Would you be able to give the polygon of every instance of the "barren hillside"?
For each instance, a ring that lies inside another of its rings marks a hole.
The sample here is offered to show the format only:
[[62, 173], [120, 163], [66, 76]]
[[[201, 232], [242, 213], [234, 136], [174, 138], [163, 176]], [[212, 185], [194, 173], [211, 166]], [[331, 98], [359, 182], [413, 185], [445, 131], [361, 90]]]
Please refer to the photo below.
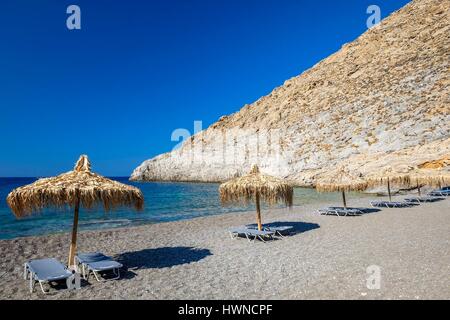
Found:
[[369, 30], [354, 41], [345, 45], [337, 52], [298, 76], [288, 80], [281, 86], [252, 104], [244, 106], [239, 112], [223, 117], [209, 128], [193, 137], [177, 150], [146, 161], [133, 172], [131, 180], [221, 181], [246, 172], [253, 163], [258, 163], [264, 172], [293, 180], [297, 185], [311, 185], [323, 172], [332, 170], [342, 163], [355, 168], [365, 173], [400, 160], [414, 167], [426, 162], [448, 157], [450, 153], [450, 99], [449, 95], [450, 29], [450, 1], [434, 0], [415, 0], [387, 18], [378, 26]]

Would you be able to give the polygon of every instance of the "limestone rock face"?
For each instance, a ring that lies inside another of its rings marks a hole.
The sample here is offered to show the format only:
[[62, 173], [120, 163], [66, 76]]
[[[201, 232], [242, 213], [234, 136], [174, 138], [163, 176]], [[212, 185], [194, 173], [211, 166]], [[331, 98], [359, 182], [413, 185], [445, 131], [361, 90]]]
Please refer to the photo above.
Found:
[[365, 174], [385, 166], [400, 162], [413, 167], [448, 157], [450, 153], [450, 98], [449, 94], [450, 74], [450, 1], [434, 0], [415, 0], [393, 14], [349, 44], [344, 45], [342, 49], [298, 76], [288, 80], [269, 94], [231, 115], [221, 117], [218, 122], [184, 142], [181, 148], [144, 162], [132, 173], [131, 180], [200, 181], [208, 182], [225, 180], [244, 173], [249, 170], [252, 164], [257, 163], [263, 172], [292, 180], [296, 185], [311, 186], [325, 172], [344, 164]]

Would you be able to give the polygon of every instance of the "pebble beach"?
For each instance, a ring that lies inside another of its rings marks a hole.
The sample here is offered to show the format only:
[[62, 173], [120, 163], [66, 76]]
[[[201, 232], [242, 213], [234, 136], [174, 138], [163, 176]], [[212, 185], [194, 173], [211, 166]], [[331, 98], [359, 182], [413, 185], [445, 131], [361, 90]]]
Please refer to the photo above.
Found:
[[[26, 237], [0, 241], [0, 299], [450, 299], [448, 276], [450, 272], [450, 199], [408, 208], [384, 209], [357, 217], [322, 216], [315, 213], [316, 209], [337, 203], [326, 203], [263, 211], [262, 216], [264, 223], [274, 222], [295, 227], [293, 234], [278, 240], [250, 243], [244, 238], [230, 239], [227, 228], [255, 222], [255, 212], [225, 214], [165, 223], [152, 224], [135, 227], [81, 232], [78, 239], [78, 252], [100, 251], [115, 258], [124, 265], [121, 279], [97, 283], [92, 276], [89, 281], [82, 281], [82, 289], [66, 291], [63, 287], [52, 287], [46, 296], [36, 287], [34, 293], [29, 293], [27, 281], [23, 280], [23, 262], [32, 259], [55, 257], [66, 264], [70, 238], [69, 233], [32, 237]], [[367, 267], [375, 266], [380, 272], [380, 289], [367, 288], [369, 274]], [[350, 205], [356, 207], [368, 207], [368, 199], [350, 199]], [[401, 200], [404, 196], [393, 199]]]

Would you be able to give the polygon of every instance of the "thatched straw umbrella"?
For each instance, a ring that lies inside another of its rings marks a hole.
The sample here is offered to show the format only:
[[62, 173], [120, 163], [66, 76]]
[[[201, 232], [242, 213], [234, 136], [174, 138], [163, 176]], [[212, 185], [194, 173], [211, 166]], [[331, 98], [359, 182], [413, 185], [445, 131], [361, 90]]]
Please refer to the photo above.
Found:
[[133, 207], [137, 210], [142, 210], [144, 201], [141, 191], [137, 188], [105, 178], [90, 171], [91, 166], [87, 156], [82, 155], [77, 162], [73, 171], [68, 172], [55, 177], [40, 179], [32, 184], [14, 189], [7, 197], [7, 202], [16, 217], [22, 217], [40, 211], [46, 207], [61, 208], [69, 206], [74, 208], [74, 214], [71, 245], [69, 255], [69, 266], [73, 265], [76, 249], [77, 233], [79, 210], [81, 206], [87, 209], [90, 209], [98, 205], [103, 205], [105, 212], [117, 207], [124, 206], [129, 206]]
[[316, 186], [317, 191], [322, 192], [341, 192], [344, 208], [347, 208], [347, 204], [345, 192], [352, 191], [362, 191], [367, 189], [367, 182], [363, 179], [361, 174], [353, 173], [349, 172], [347, 168], [341, 167], [335, 171], [328, 172], [327, 174], [321, 176], [319, 180], [317, 181]]
[[411, 185], [411, 181], [409, 173], [410, 167], [405, 168], [403, 167], [394, 169], [390, 165], [388, 167], [381, 169], [378, 173], [369, 175], [367, 177], [368, 187], [372, 187], [384, 185], [386, 184], [388, 193], [389, 201], [392, 201], [391, 186], [393, 184], [407, 186]]
[[290, 184], [278, 178], [260, 173], [258, 166], [254, 165], [248, 175], [233, 179], [220, 185], [219, 189], [221, 201], [224, 205], [241, 202], [248, 203], [251, 201], [255, 201], [256, 205], [256, 209], [258, 229], [262, 230], [261, 214], [260, 209], [260, 201], [262, 200], [270, 205], [281, 202], [290, 207], [293, 205], [293, 186]]
[[419, 197], [421, 192], [420, 190], [421, 186], [426, 185], [433, 187], [441, 188], [443, 185], [450, 184], [450, 167], [440, 169], [416, 169], [409, 173], [409, 180], [412, 185], [413, 182], [417, 186]]
[[381, 170], [376, 174], [372, 174], [367, 177], [369, 187], [378, 186], [387, 183], [388, 192], [390, 201], [391, 201], [391, 193], [390, 188], [391, 184], [398, 184], [408, 188], [417, 187], [419, 195], [421, 186], [426, 185], [435, 187], [437, 186], [441, 187], [443, 184], [450, 183], [450, 174], [449, 167], [443, 168], [415, 168], [408, 166], [401, 166], [394, 168], [390, 166]]

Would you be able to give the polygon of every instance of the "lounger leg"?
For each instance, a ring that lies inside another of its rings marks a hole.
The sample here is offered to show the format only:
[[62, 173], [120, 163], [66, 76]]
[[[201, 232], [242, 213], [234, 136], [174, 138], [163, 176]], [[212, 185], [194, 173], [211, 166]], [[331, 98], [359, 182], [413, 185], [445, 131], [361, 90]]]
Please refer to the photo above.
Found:
[[234, 233], [230, 232], [229, 233], [231, 237], [231, 239], [235, 239], [238, 238], [239, 234], [238, 233]]
[[[82, 274], [83, 276], [82, 265], [80, 261], [77, 257], [76, 255], [74, 259], [75, 267], [75, 271]], [[80, 267], [81, 264], [81, 269]]]
[[86, 270], [84, 262], [82, 265], [82, 272], [84, 280], [85, 280], [87, 281], [89, 276], [89, 275], [90, 274], [86, 275]]
[[89, 268], [88, 268], [86, 272], [85, 267], [85, 265], [83, 265], [83, 269], [86, 276], [85, 280], [88, 281], [89, 281], [90, 276], [91, 272]]
[[45, 294], [49, 293], [45, 291], [43, 287], [42, 281], [39, 281], [39, 284], [41, 289], [44, 294]]
[[34, 276], [32, 273], [30, 276], [29, 287], [30, 293], [33, 293], [34, 289], [35, 282], [34, 280]]
[[93, 273], [95, 277], [98, 282], [102, 282], [101, 278], [100, 280], [99, 277], [96, 271], [92, 270], [92, 274]]

